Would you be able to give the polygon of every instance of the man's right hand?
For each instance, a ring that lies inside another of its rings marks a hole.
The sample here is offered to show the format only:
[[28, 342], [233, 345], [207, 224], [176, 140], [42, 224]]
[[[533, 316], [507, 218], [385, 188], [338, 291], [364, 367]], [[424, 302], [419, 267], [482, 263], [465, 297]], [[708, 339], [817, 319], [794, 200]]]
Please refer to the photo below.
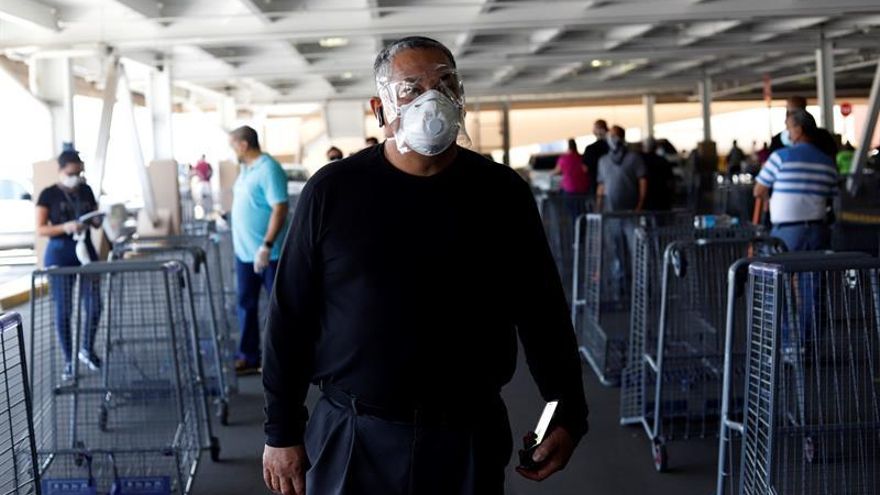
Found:
[[277, 448], [266, 445], [263, 454], [263, 468], [264, 480], [267, 486], [272, 492], [287, 495], [306, 495], [305, 474], [307, 467], [307, 457], [303, 445], [293, 447]]

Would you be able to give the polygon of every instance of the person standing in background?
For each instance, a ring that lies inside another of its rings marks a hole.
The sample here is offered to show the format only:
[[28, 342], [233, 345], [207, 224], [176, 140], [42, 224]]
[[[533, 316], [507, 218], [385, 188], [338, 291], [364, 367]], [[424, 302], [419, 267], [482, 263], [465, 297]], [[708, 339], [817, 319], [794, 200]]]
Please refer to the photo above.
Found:
[[379, 142], [378, 138], [374, 137], [367, 137], [365, 140], [365, 147], [370, 147], [375, 146], [379, 144]]
[[259, 299], [262, 288], [271, 294], [283, 239], [287, 230], [288, 202], [286, 174], [276, 160], [261, 150], [256, 131], [247, 125], [231, 131], [229, 142], [241, 165], [240, 172], [233, 189], [232, 220], [232, 229], [236, 268], [238, 317], [240, 330], [240, 345], [235, 365], [237, 373], [244, 374], [258, 371], [261, 360], [261, 336], [258, 313]]
[[583, 164], [577, 149], [577, 145], [574, 139], [568, 139], [568, 151], [558, 158], [553, 174], [562, 176], [561, 189], [565, 197], [565, 202], [572, 219], [576, 218], [586, 210], [586, 196], [589, 191], [590, 183], [587, 166]]
[[742, 149], [738, 147], [737, 140], [734, 140], [730, 151], [727, 157], [727, 170], [729, 175], [739, 174], [742, 169], [742, 164], [745, 158], [745, 155]]
[[[640, 153], [629, 150], [626, 142], [624, 129], [619, 126], [613, 126], [608, 135], [609, 152], [599, 160], [598, 182], [596, 196], [597, 211], [602, 212], [632, 211], [641, 212], [644, 208], [648, 188], [647, 171]], [[632, 278], [630, 257], [634, 247], [634, 232], [636, 224], [632, 218], [609, 218], [607, 225], [606, 248], [614, 254], [611, 266], [613, 291], [616, 296], [625, 297], [629, 292], [629, 285]]]
[[594, 122], [593, 133], [597, 141], [586, 147], [582, 157], [582, 163], [586, 166], [589, 177], [589, 194], [595, 194], [598, 183], [597, 177], [599, 166], [599, 160], [610, 151], [607, 141], [608, 126], [605, 120], [600, 119]]
[[329, 162], [340, 160], [343, 158], [343, 153], [339, 148], [335, 146], [331, 146], [326, 153], [326, 157]]
[[202, 154], [196, 164], [192, 168], [191, 174], [196, 180], [193, 190], [194, 199], [198, 205], [202, 206], [203, 210], [207, 212], [211, 210], [211, 204], [212, 194], [210, 181], [213, 175], [213, 168], [206, 160], [206, 156]]
[[[93, 191], [85, 182], [82, 176], [84, 165], [77, 151], [69, 148], [58, 156], [59, 178], [57, 183], [40, 192], [36, 206], [36, 234], [49, 239], [44, 256], [44, 267], [74, 267], [84, 265], [97, 260], [98, 256], [89, 235], [89, 227], [100, 227], [99, 218], [83, 223], [80, 219], [83, 215], [96, 211], [98, 207]], [[76, 277], [61, 275], [50, 275], [49, 284], [54, 306], [54, 316], [57, 334], [65, 362], [61, 379], [68, 380], [73, 378], [73, 339], [71, 321]], [[93, 349], [101, 313], [100, 279], [84, 275], [79, 290], [79, 297], [85, 313], [82, 332], [79, 336], [80, 346], [77, 356], [80, 362], [93, 371], [99, 371], [102, 363]]]
[[675, 185], [675, 176], [673, 172], [673, 165], [665, 157], [658, 153], [658, 145], [654, 138], [650, 137], [644, 140], [642, 157], [645, 164], [647, 182], [648, 186], [644, 203], [644, 209], [648, 211], [665, 211], [671, 209], [674, 203]]

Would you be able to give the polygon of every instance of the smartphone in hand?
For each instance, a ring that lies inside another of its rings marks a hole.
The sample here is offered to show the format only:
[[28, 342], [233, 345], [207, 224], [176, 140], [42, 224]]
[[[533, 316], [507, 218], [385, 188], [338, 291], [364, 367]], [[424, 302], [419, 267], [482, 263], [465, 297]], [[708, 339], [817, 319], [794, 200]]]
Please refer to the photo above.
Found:
[[519, 467], [526, 470], [532, 471], [536, 471], [540, 469], [540, 465], [532, 459], [535, 451], [544, 439], [549, 428], [558, 405], [558, 401], [553, 401], [547, 403], [541, 415], [535, 430], [526, 435], [523, 440], [523, 448], [519, 452], [520, 463]]

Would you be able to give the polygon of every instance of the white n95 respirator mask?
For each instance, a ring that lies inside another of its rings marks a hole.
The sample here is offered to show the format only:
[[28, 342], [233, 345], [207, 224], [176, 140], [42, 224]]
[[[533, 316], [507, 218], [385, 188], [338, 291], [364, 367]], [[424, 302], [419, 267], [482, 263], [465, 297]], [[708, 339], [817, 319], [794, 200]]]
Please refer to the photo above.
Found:
[[427, 91], [411, 102], [400, 107], [400, 124], [395, 136], [399, 148], [402, 145], [422, 155], [429, 156], [435, 156], [447, 150], [456, 140], [461, 129], [461, 109], [446, 96], [438, 91], [433, 89]]

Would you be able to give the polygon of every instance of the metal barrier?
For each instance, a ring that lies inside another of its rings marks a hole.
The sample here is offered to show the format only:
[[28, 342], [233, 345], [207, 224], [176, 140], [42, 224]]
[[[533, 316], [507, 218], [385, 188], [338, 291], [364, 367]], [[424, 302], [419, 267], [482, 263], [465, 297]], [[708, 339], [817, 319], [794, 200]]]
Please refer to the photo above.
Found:
[[742, 419], [745, 357], [746, 353], [746, 285], [749, 266], [753, 263], [763, 263], [802, 259], [807, 260], [819, 258], [826, 259], [849, 259], [868, 258], [865, 253], [801, 252], [779, 253], [771, 256], [743, 258], [732, 264], [728, 271], [726, 317], [721, 412], [719, 435], [718, 471], [715, 495], [735, 494], [740, 478], [738, 468], [738, 463], [741, 452]]
[[645, 348], [641, 358], [634, 364], [642, 368], [642, 415], [638, 417], [651, 441], [655, 467], [659, 471], [665, 471], [668, 463], [667, 442], [705, 437], [717, 433], [720, 412], [726, 300], [726, 270], [733, 262], [756, 251], [778, 252], [784, 249], [782, 242], [771, 238], [754, 237], [750, 239], [704, 239], [671, 242], [665, 249], [661, 285], [660, 311], [656, 332], [644, 335]]
[[636, 226], [650, 228], [673, 225], [692, 225], [694, 216], [684, 209], [664, 212], [637, 212], [591, 213], [582, 215], [575, 220], [573, 249], [571, 315], [573, 325], [580, 338], [580, 351], [585, 360], [589, 363], [602, 384], [608, 386], [619, 386], [621, 372], [625, 364], [627, 338], [630, 320], [630, 296], [633, 237]]
[[[189, 493], [203, 450], [208, 450], [216, 461], [221, 447], [213, 435], [202, 366], [198, 354], [200, 336], [191, 295], [189, 270], [180, 261], [154, 262], [119, 261], [111, 263], [93, 263], [83, 267], [53, 268], [33, 272], [31, 295], [31, 369], [34, 403], [34, 424], [43, 495], [112, 493], [117, 494], [152, 494]], [[72, 351], [80, 347], [92, 347], [104, 359], [99, 371], [84, 371]]]
[[0, 494], [11, 495], [39, 494], [40, 490], [32, 416], [32, 407], [25, 354], [25, 347], [21, 315], [15, 313], [0, 314]]
[[840, 260], [821, 255], [813, 259], [750, 264], [748, 285], [748, 330], [742, 430], [741, 481], [738, 494], [866, 494], [880, 492], [880, 361], [880, 289], [878, 283], [880, 260], [869, 258]]
[[233, 365], [236, 348], [223, 306], [217, 299], [217, 282], [213, 277], [220, 271], [218, 256], [209, 256], [211, 240], [209, 236], [171, 236], [166, 237], [130, 239], [113, 245], [112, 259], [124, 259], [128, 258], [161, 261], [175, 260], [184, 263], [190, 271], [192, 284], [188, 293], [196, 310], [194, 315], [200, 329], [206, 330], [200, 343], [199, 350], [206, 376], [208, 392], [215, 398], [216, 414], [222, 425], [228, 425], [229, 407], [229, 396], [237, 390], [237, 375]]

